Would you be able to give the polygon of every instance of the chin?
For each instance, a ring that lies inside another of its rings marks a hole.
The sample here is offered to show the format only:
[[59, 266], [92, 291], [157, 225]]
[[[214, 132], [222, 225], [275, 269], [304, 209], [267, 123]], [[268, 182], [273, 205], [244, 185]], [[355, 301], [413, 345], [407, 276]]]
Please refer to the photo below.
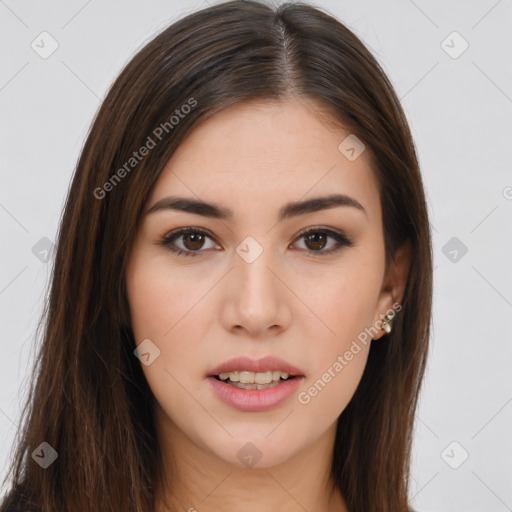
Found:
[[305, 436], [300, 434], [295, 425], [295, 429], [285, 428], [279, 431], [283, 426], [276, 423], [269, 427], [266, 423], [261, 425], [251, 424], [240, 428], [241, 432], [235, 432], [233, 428], [228, 428], [233, 437], [227, 434], [203, 440], [208, 450], [218, 458], [229, 464], [238, 468], [255, 469], [267, 469], [285, 463], [294, 457], [300, 450], [306, 446]]

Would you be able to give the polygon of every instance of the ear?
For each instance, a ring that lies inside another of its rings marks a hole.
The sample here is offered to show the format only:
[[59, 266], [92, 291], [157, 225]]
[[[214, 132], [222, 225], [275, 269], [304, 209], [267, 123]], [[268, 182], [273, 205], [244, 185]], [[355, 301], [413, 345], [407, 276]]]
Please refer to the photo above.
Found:
[[411, 263], [411, 259], [412, 247], [409, 239], [404, 244], [397, 249], [390, 263], [388, 271], [384, 278], [374, 317], [373, 325], [378, 329], [377, 335], [372, 336], [372, 339], [378, 339], [387, 333], [381, 328], [385, 315], [394, 311], [393, 304], [401, 303], [407, 282]]

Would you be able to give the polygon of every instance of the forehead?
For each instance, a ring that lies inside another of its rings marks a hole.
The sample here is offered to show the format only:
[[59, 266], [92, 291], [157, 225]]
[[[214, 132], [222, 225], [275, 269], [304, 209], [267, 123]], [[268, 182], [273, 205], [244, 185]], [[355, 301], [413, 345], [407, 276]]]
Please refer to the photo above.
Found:
[[350, 135], [350, 131], [342, 127], [334, 128], [317, 103], [294, 100], [286, 100], [281, 102], [255, 101], [235, 104], [215, 114], [190, 132], [167, 163], [153, 190], [150, 203], [172, 194], [207, 200], [226, 205], [240, 215], [255, 215], [264, 205], [266, 210], [277, 210], [285, 202], [336, 193], [349, 195], [364, 205], [370, 219], [380, 217], [380, 203], [377, 184], [366, 149], [356, 160], [349, 160], [338, 146]]

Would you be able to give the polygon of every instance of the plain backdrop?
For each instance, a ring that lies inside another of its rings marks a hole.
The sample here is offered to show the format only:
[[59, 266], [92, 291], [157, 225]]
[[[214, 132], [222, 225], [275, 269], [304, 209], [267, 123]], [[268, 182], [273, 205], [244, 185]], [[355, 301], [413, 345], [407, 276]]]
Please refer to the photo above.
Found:
[[[435, 270], [432, 348], [415, 431], [411, 491], [412, 504], [421, 512], [503, 512], [512, 510], [512, 384], [511, 371], [512, 269], [512, 126], [512, 0], [448, 1], [404, 0], [382, 1], [312, 1], [340, 19], [365, 42], [388, 74], [405, 108], [416, 144], [427, 191], [434, 236]], [[34, 354], [34, 333], [49, 275], [51, 251], [69, 182], [90, 123], [109, 85], [136, 51], [176, 18], [208, 5], [207, 1], [65, 0], [0, 0], [0, 210], [1, 244], [0, 287], [1, 334], [0, 347], [0, 472], [4, 475]], [[34, 47], [44, 36], [46, 52], [59, 45], [46, 59]]]

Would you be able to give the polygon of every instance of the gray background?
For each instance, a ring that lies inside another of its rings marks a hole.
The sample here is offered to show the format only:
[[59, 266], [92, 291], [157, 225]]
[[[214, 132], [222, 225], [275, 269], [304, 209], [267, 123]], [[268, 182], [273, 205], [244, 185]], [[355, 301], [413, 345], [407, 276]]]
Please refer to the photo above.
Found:
[[[411, 494], [412, 502], [420, 512], [512, 511], [512, 439], [511, 324], [512, 316], [512, 175], [510, 163], [512, 105], [512, 0], [453, 1], [399, 0], [381, 2], [324, 0], [312, 2], [325, 8], [349, 26], [366, 43], [387, 72], [405, 108], [419, 153], [433, 226], [435, 259], [435, 289], [432, 349], [415, 431]], [[70, 1], [0, 0], [0, 204], [1, 248], [0, 285], [1, 336], [0, 345], [0, 471], [5, 465], [17, 427], [20, 400], [24, 395], [34, 354], [34, 333], [49, 275], [47, 248], [54, 240], [68, 184], [92, 117], [111, 82], [135, 51], [176, 18], [207, 5], [207, 1]], [[30, 45], [45, 30], [59, 43], [56, 51], [44, 60]], [[466, 40], [469, 47], [459, 56]]]

